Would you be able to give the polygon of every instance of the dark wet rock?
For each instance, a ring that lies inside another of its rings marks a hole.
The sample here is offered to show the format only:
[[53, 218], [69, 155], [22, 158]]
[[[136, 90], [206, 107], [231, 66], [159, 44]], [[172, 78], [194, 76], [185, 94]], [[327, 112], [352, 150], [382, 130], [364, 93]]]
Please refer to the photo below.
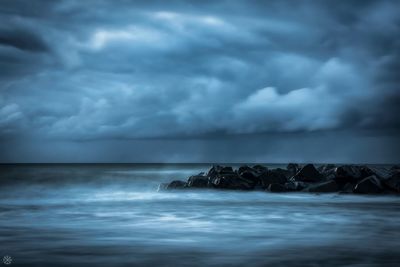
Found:
[[255, 170], [249, 166], [247, 165], [242, 165], [244, 166], [240, 166], [237, 171], [240, 175], [241, 174], [244, 172], [248, 172], [246, 171], [251, 172], [256, 172], [256, 170]]
[[364, 166], [348, 165], [342, 165], [344, 166], [337, 167], [335, 170], [335, 177], [334, 179], [340, 184], [352, 183], [356, 183], [361, 180], [372, 175], [376, 175], [374, 171], [368, 167]]
[[338, 182], [343, 183], [354, 182], [362, 178], [361, 174], [360, 169], [356, 166], [345, 165], [343, 166], [337, 167], [335, 170], [335, 180]]
[[163, 183], [159, 185], [158, 191], [167, 190], [205, 188], [212, 188], [226, 190], [268, 190], [272, 192], [298, 191], [315, 192], [329, 192], [352, 193], [368, 194], [369, 193], [400, 193], [400, 169], [398, 166], [390, 168], [384, 166], [344, 165], [336, 167], [332, 164], [320, 165], [317, 170], [314, 165], [310, 164], [305, 165], [293, 175], [292, 175], [299, 165], [291, 163], [284, 169], [279, 168], [273, 169], [269, 169], [261, 165], [256, 165], [252, 167], [245, 165], [240, 167], [236, 170], [229, 166], [225, 166], [215, 165], [211, 167], [207, 174], [201, 173], [197, 175], [190, 176], [186, 182], [184, 181], [175, 180], [169, 183]]
[[376, 175], [377, 176], [375, 172], [370, 168], [366, 166], [360, 166], [361, 177], [364, 178], [374, 175]]
[[324, 164], [320, 166], [317, 169], [321, 174], [323, 178], [323, 180], [330, 180], [335, 179], [336, 175], [336, 170], [335, 172], [336, 165], [332, 164]]
[[257, 170], [253, 168], [246, 165], [245, 165], [238, 168], [237, 173], [242, 177], [248, 179], [254, 179], [260, 175], [260, 172]]
[[309, 185], [308, 183], [295, 181], [290, 181], [286, 183], [285, 182], [284, 186], [286, 189], [286, 191], [300, 191], [308, 187]]
[[238, 172], [240, 176], [241, 177], [250, 181], [251, 181], [254, 186], [259, 186], [261, 183], [260, 176], [264, 174], [264, 173], [268, 171], [268, 168], [265, 167], [260, 165], [255, 165], [254, 167], [250, 167], [246, 165], [245, 166], [241, 166], [238, 170]]
[[222, 174], [231, 173], [233, 172], [233, 168], [229, 166], [224, 166], [226, 167], [222, 167], [219, 172]]
[[392, 169], [391, 174], [387, 178], [382, 180], [383, 184], [389, 189], [398, 193], [400, 193], [400, 170], [394, 169]]
[[370, 167], [370, 168], [376, 176], [380, 179], [386, 179], [391, 177], [393, 173], [394, 172], [388, 169], [387, 168], [374, 166], [375, 167]]
[[307, 164], [296, 173], [292, 178], [292, 180], [296, 181], [309, 182], [318, 182], [322, 180], [322, 176], [318, 170], [317, 170], [313, 164]]
[[249, 179], [253, 179], [258, 177], [259, 175], [260, 174], [254, 171], [248, 170], [245, 171], [241, 172], [240, 171], [239, 175], [244, 178]]
[[224, 189], [228, 189], [229, 184], [228, 179], [228, 178], [217, 176], [216, 177], [210, 178], [209, 183], [210, 181], [210, 186], [214, 188]]
[[287, 182], [287, 178], [284, 172], [280, 171], [283, 169], [271, 169], [273, 170], [268, 170], [267, 172], [263, 174], [259, 177], [261, 182], [261, 186], [264, 188], [268, 188], [270, 184], [284, 184]]
[[339, 188], [337, 184], [334, 180], [330, 180], [332, 181], [321, 182], [323, 183], [314, 184], [307, 188], [306, 191], [311, 192], [319, 192], [324, 193], [337, 192]]
[[390, 170], [393, 171], [399, 170], [400, 172], [400, 165], [395, 165], [391, 167]]
[[[247, 166], [242, 166], [236, 173], [231, 167], [227, 167], [216, 165], [211, 168], [207, 174], [208, 178], [208, 185], [213, 188], [219, 189], [240, 190], [249, 190], [253, 189], [258, 182], [258, 178], [256, 176], [256, 172], [251, 168]], [[241, 175], [239, 174], [241, 171]]]
[[363, 194], [374, 194], [382, 192], [383, 190], [380, 180], [374, 175], [362, 179], [359, 183], [358, 182], [354, 189], [354, 193]]
[[237, 178], [231, 179], [229, 180], [229, 184], [228, 189], [237, 190], [253, 190], [255, 185], [253, 181], [250, 181], [240, 177], [235, 177]]
[[267, 190], [271, 192], [286, 192], [287, 190], [285, 186], [281, 184], [273, 183], [268, 186]]
[[243, 178], [236, 174], [226, 174], [228, 175], [224, 175], [217, 177], [215, 177], [210, 180], [212, 187], [220, 189], [239, 190], [251, 190], [253, 189], [255, 185], [253, 181]]
[[233, 167], [226, 167], [218, 165], [215, 165], [211, 167], [207, 174], [208, 177], [212, 178], [221, 176], [222, 175], [235, 173], [234, 172], [232, 168]]
[[186, 187], [186, 182], [178, 180], [173, 180], [175, 181], [170, 182], [166, 187], [167, 190], [180, 189], [182, 189]]
[[355, 165], [342, 165], [337, 168], [337, 171], [338, 175], [346, 176], [350, 176], [358, 178], [362, 176], [361, 175], [360, 167]]
[[300, 168], [298, 164], [293, 163], [289, 163], [286, 168], [290, 173], [291, 176], [293, 176], [298, 172]]
[[277, 173], [278, 173], [285, 176], [288, 179], [292, 177], [293, 176], [290, 171], [286, 170], [288, 169], [277, 168], [275, 169], [271, 169], [272, 172]]
[[199, 175], [192, 175], [194, 176], [190, 176], [187, 182], [187, 186], [191, 188], [204, 188], [208, 187], [208, 180], [209, 180], [207, 176]]
[[257, 173], [250, 171], [245, 171], [241, 173], [240, 177], [241, 177], [251, 182], [252, 185], [253, 183], [253, 186], [259, 185], [261, 182], [260, 175]]
[[326, 170], [322, 172], [320, 172], [323, 178], [323, 180], [336, 180], [336, 168], [331, 169], [327, 170]]
[[333, 170], [336, 168], [336, 165], [332, 164], [324, 164], [320, 166], [317, 169], [321, 174], [332, 171]]
[[254, 165], [253, 168], [254, 170], [261, 174], [267, 172], [268, 170], [268, 168], [264, 166], [257, 164], [259, 165]]
[[353, 193], [355, 185], [356, 184], [349, 183], [345, 184], [340, 190], [340, 193], [344, 194], [348, 194]]

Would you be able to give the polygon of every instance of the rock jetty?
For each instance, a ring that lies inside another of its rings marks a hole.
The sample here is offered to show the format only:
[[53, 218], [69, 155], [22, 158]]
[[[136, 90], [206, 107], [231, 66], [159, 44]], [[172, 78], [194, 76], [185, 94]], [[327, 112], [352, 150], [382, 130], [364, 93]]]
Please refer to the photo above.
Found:
[[294, 163], [289, 163], [285, 169], [280, 168], [270, 169], [262, 165], [256, 165], [252, 166], [244, 165], [236, 169], [229, 166], [214, 165], [205, 173], [190, 176], [186, 181], [176, 180], [166, 183], [160, 184], [159, 191], [177, 190], [200, 189], [237, 190], [248, 191], [257, 190], [277, 193], [303, 191], [301, 192], [324, 193], [331, 193], [338, 192], [343, 193], [366, 194], [400, 194], [400, 166], [395, 166], [388, 168], [381, 168], [363, 165], [341, 165], [325, 164], [317, 167], [312, 164], [299, 165]]

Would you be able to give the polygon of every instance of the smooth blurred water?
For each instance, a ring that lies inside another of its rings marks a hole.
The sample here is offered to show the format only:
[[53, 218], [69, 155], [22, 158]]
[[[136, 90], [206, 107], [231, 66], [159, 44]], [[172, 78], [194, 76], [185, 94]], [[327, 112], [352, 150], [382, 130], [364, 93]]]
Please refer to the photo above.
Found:
[[1, 169], [0, 190], [0, 256], [9, 255], [13, 258], [12, 266], [204, 266], [400, 266], [400, 198], [393, 196], [364, 196], [329, 194], [319, 195], [296, 193], [274, 194], [263, 192], [198, 191], [166, 192], [155, 192], [159, 183], [184, 178], [208, 169], [209, 165], [52, 165], [2, 165]]

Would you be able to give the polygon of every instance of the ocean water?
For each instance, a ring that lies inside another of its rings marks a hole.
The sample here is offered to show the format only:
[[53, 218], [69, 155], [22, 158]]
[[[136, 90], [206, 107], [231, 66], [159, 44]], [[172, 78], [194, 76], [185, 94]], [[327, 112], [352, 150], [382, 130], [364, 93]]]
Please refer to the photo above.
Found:
[[158, 184], [176, 179], [184, 179], [190, 175], [207, 170], [210, 165], [138, 165], [1, 165], [0, 172], [0, 257], [10, 256], [12, 260], [11, 266], [400, 266], [400, 198], [395, 196], [357, 196], [353, 195], [292, 193], [278, 194], [258, 192], [204, 191], [156, 192]]

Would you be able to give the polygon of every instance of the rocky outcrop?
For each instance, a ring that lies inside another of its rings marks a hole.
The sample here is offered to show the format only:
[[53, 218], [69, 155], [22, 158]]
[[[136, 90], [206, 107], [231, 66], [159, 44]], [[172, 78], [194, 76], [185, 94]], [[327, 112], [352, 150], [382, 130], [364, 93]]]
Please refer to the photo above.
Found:
[[211, 187], [221, 189], [242, 190], [251, 190], [255, 187], [254, 181], [246, 179], [241, 177], [237, 174], [232, 174], [228, 175], [226, 174], [224, 175], [218, 176], [210, 179], [211, 183]]
[[289, 163], [286, 168], [290, 174], [292, 176], [293, 176], [300, 170], [300, 166], [298, 164], [294, 163]]
[[355, 187], [353, 191], [354, 193], [363, 194], [374, 194], [381, 193], [383, 190], [380, 180], [374, 175], [372, 175], [360, 181]]
[[345, 194], [349, 194], [353, 193], [355, 185], [356, 184], [349, 183], [345, 184], [340, 190], [339, 193]]
[[396, 168], [392, 168], [389, 175], [384, 180], [383, 178], [383, 183], [388, 189], [398, 193], [400, 193], [400, 169]]
[[257, 164], [259, 165], [255, 165], [251, 168], [253, 169], [259, 173], [263, 173], [267, 171], [268, 169], [268, 168], [264, 166]]
[[[238, 169], [238, 175], [243, 178], [252, 182], [253, 186], [260, 184], [260, 175], [263, 173], [258, 170], [255, 169], [248, 166], [243, 166]], [[267, 171], [266, 169], [265, 171]]]
[[327, 193], [337, 192], [344, 193], [370, 194], [385, 193], [400, 193], [400, 168], [397, 167], [381, 169], [374, 167], [354, 165], [342, 165], [337, 167], [331, 164], [322, 165], [317, 168], [312, 164], [307, 164], [302, 166], [292, 163], [285, 169], [280, 168], [270, 169], [261, 165], [250, 166], [246, 165], [241, 166], [237, 169], [227, 166], [215, 165], [211, 167], [207, 173], [201, 173], [197, 175], [190, 176], [187, 181], [175, 180], [169, 183], [161, 183], [158, 190], [212, 189], [227, 190], [264, 190], [270, 192], [304, 192]]
[[283, 169], [276, 169], [274, 170], [269, 170], [266, 172], [260, 175], [259, 178], [260, 179], [262, 188], [266, 189], [267, 188], [272, 184], [280, 184], [282, 185], [286, 183], [287, 181], [287, 176]]
[[281, 184], [273, 183], [269, 185], [267, 189], [268, 191], [273, 192], [279, 193], [282, 192], [286, 192], [287, 190], [285, 186]]
[[322, 165], [321, 165], [317, 168], [320, 173], [322, 174], [328, 172], [329, 172], [337, 167], [336, 166], [335, 164], [324, 164]]
[[343, 165], [334, 169], [334, 173], [333, 171], [335, 181], [340, 184], [352, 183], [356, 183], [365, 178], [372, 175], [375, 175], [375, 172], [370, 169], [370, 168], [366, 166], [348, 165]]
[[169, 189], [181, 189], [185, 188], [187, 184], [185, 184], [187, 183], [179, 180], [175, 180], [173, 181], [167, 185], [166, 189], [168, 190]]
[[304, 182], [294, 181], [290, 181], [286, 183], [285, 184], [286, 191], [301, 191], [309, 186], [309, 184]]
[[218, 165], [215, 165], [208, 171], [207, 176], [211, 178], [217, 177], [226, 174], [232, 174], [233, 172], [233, 171], [232, 167], [226, 167]]
[[188, 178], [187, 185], [188, 188], [207, 188], [209, 183], [208, 184], [209, 179], [207, 176], [199, 175], [193, 175]]
[[307, 164], [302, 168], [293, 176], [291, 180], [295, 181], [310, 182], [318, 182], [322, 180], [322, 176], [320, 172], [317, 170], [313, 164]]

